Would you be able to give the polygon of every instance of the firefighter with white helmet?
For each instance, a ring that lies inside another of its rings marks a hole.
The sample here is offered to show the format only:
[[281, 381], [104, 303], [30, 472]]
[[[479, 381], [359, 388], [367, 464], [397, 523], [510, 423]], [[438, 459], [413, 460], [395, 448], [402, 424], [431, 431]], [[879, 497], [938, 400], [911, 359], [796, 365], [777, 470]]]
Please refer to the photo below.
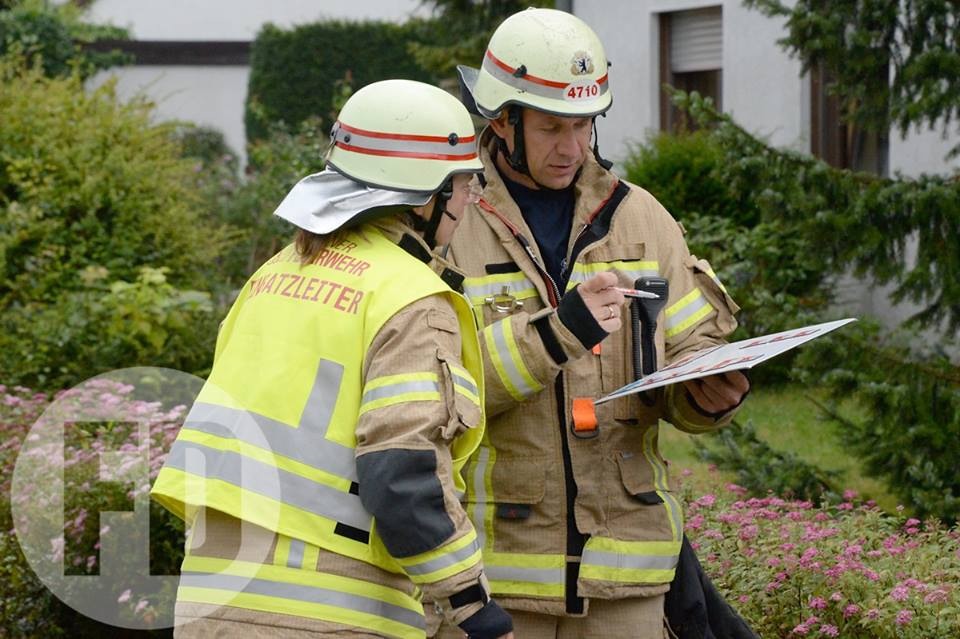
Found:
[[464, 488], [459, 470], [483, 437], [483, 379], [475, 319], [458, 289], [461, 277], [432, 252], [447, 242], [473, 198], [480, 165], [471, 118], [458, 100], [434, 86], [392, 79], [359, 89], [345, 104], [332, 131], [327, 170], [299, 181], [275, 212], [298, 228], [296, 240], [260, 267], [242, 289], [220, 330], [212, 371], [185, 422], [152, 489], [152, 496], [187, 522], [189, 532], [177, 599], [177, 636], [324, 637], [424, 637], [423, 596], [443, 611], [445, 621], [473, 637], [511, 636], [511, 619], [489, 596], [477, 534], [458, 499]]
[[[487, 434], [463, 471], [468, 489], [463, 501], [479, 533], [486, 573], [494, 596], [511, 613], [518, 636], [664, 638], [664, 595], [673, 579], [682, 542], [683, 515], [657, 444], [660, 418], [691, 434], [727, 425], [750, 387], [742, 373], [720, 375], [598, 404], [592, 401], [635, 380], [632, 354], [643, 344], [644, 358], [667, 364], [693, 351], [722, 343], [735, 328], [736, 306], [707, 262], [688, 253], [682, 228], [648, 192], [611, 174], [593, 138], [595, 118], [610, 109], [612, 99], [606, 54], [596, 34], [580, 18], [553, 9], [529, 9], [508, 17], [493, 33], [479, 69], [458, 67], [464, 103], [490, 122], [479, 141], [484, 167], [484, 192], [451, 244], [448, 257], [467, 274], [463, 288], [479, 321], [486, 389]], [[669, 281], [655, 329], [643, 343], [621, 328], [627, 316], [622, 288], [633, 288], [642, 277]], [[443, 625], [439, 636], [457, 637], [457, 629]]]

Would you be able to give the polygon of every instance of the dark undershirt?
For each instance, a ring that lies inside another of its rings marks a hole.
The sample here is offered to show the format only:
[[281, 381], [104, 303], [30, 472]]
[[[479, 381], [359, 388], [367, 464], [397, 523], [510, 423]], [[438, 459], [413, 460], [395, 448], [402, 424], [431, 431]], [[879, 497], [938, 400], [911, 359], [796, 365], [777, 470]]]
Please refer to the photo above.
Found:
[[561, 190], [543, 189], [532, 189], [511, 180], [501, 173], [501, 177], [512, 198], [519, 208], [525, 221], [533, 234], [533, 239], [539, 249], [547, 271], [562, 292], [566, 285], [567, 274], [562, 272], [562, 267], [567, 251], [574, 213], [575, 197], [573, 185]]

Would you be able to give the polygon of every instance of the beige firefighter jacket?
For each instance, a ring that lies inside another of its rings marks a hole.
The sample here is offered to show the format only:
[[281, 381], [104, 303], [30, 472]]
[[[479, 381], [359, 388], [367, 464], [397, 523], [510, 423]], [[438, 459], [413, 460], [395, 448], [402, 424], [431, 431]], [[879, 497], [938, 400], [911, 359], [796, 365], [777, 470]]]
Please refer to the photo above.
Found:
[[[481, 202], [467, 213], [447, 255], [466, 275], [464, 287], [480, 323], [486, 387], [487, 437], [463, 472], [467, 482], [466, 508], [483, 538], [485, 569], [495, 595], [504, 607], [556, 614], [576, 613], [590, 597], [605, 599], [653, 595], [669, 589], [683, 528], [681, 508], [670, 492], [666, 463], [656, 446], [660, 418], [686, 432], [697, 433], [719, 428], [730, 420], [733, 412], [715, 419], [698, 411], [680, 384], [655, 393], [653, 406], [647, 406], [637, 394], [596, 406], [598, 436], [584, 440], [570, 433], [573, 399], [600, 397], [634, 380], [628, 312], [624, 306], [624, 328], [606, 338], [598, 349], [588, 350], [559, 320], [554, 310], [556, 298], [531, 233], [490, 157], [495, 139], [489, 129], [481, 137], [486, 183]], [[686, 353], [722, 342], [737, 327], [733, 315], [738, 309], [706, 262], [689, 254], [680, 224], [644, 189], [632, 185], [609, 219], [609, 230], [581, 250], [570, 268], [570, 287], [603, 270], [617, 272], [620, 286], [631, 287], [640, 275], [659, 275], [669, 280], [669, 298], [656, 330], [657, 360], [661, 368]], [[620, 180], [589, 157], [576, 184], [576, 202], [569, 251], [586, 225], [601, 211]], [[562, 349], [561, 364], [552, 356], [547, 341]]]

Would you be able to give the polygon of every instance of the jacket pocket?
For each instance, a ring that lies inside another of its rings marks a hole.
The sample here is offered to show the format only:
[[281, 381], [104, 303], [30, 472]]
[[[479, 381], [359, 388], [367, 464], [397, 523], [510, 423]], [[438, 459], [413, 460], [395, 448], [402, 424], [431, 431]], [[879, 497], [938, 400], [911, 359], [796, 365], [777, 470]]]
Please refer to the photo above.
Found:
[[479, 426], [482, 416], [482, 411], [477, 384], [470, 373], [460, 365], [459, 359], [443, 349], [437, 348], [437, 357], [441, 364], [442, 386], [444, 398], [447, 407], [448, 417], [448, 423], [441, 428], [441, 436], [448, 441], [453, 439], [467, 430]]
[[649, 464], [643, 460], [642, 454], [624, 451], [620, 451], [617, 455], [616, 459], [619, 469], [623, 486], [629, 496], [638, 502], [647, 505], [654, 505], [663, 503], [663, 499], [658, 495], [653, 482], [653, 471]]
[[546, 468], [540, 460], [525, 458], [501, 458], [494, 463], [492, 471], [492, 499], [495, 504], [494, 515], [497, 519], [525, 521], [529, 519], [533, 513], [533, 507], [543, 501], [546, 489]]

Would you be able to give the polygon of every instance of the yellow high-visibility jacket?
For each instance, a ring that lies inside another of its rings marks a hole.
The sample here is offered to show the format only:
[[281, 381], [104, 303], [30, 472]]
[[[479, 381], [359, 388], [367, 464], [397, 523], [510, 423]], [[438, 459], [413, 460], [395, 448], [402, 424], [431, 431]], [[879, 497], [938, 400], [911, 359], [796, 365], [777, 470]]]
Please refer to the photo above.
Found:
[[[385, 221], [364, 225], [324, 251], [314, 263], [302, 266], [292, 245], [266, 262], [248, 281], [222, 324], [212, 372], [191, 410], [151, 491], [154, 498], [189, 523], [201, 507], [276, 533], [267, 562], [233, 561], [187, 553], [177, 603], [220, 604], [265, 613], [288, 614], [350, 626], [386, 636], [423, 636], [420, 590], [438, 600], [476, 582], [482, 568], [476, 533], [457, 500], [465, 489], [459, 471], [482, 437], [482, 368], [474, 318], [464, 298], [450, 289], [427, 265], [396, 244], [401, 236], [414, 237], [401, 223]], [[342, 569], [344, 558], [376, 567], [391, 584], [366, 582]], [[399, 589], [386, 574], [405, 575], [416, 587]], [[323, 571], [323, 555], [341, 557], [335, 572]], [[377, 518], [364, 506], [376, 503]]]

